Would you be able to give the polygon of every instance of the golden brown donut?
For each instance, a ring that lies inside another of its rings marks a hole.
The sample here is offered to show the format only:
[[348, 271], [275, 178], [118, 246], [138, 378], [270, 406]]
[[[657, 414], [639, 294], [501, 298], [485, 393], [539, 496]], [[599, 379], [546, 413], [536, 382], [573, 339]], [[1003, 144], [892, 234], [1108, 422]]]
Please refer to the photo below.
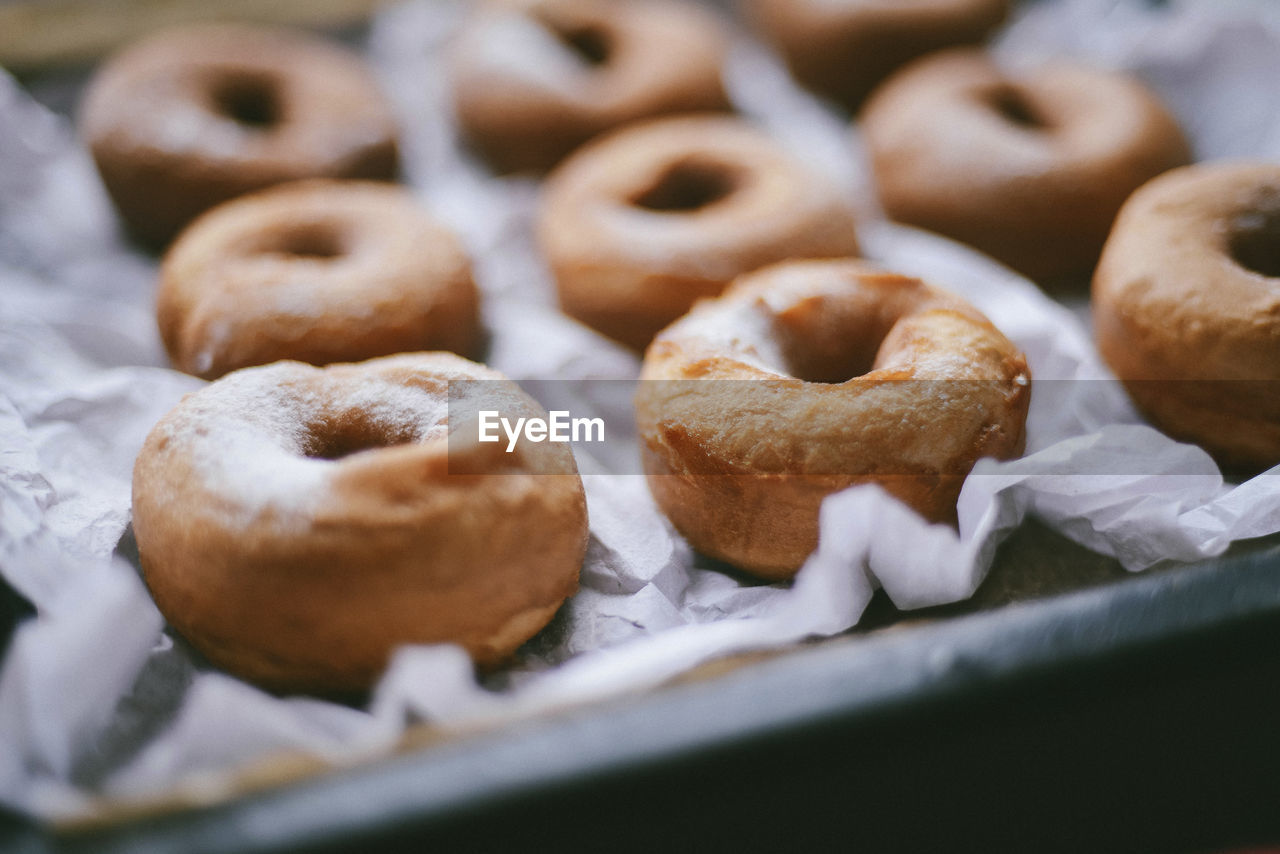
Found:
[[1238, 162], [1196, 165], [1169, 172], [1146, 184], [1125, 203], [1105, 248], [1093, 280], [1093, 315], [1099, 349], [1150, 422], [1171, 436], [1201, 445], [1229, 470], [1254, 471], [1280, 463], [1280, 267], [1280, 164]]
[[446, 353], [431, 352], [318, 369], [291, 361], [236, 372], [188, 396], [151, 431], [137, 460], [133, 478], [133, 524], [147, 586], [169, 623], [217, 666], [272, 690], [330, 693], [370, 688], [398, 644], [457, 643], [482, 667], [499, 663], [544, 626], [575, 589], [588, 535], [583, 486], [568, 445], [522, 443], [509, 455], [500, 444], [477, 444], [476, 410], [493, 408], [508, 417], [547, 417], [532, 399], [495, 371]]
[[393, 179], [397, 171], [397, 127], [390, 108], [363, 62], [343, 48], [308, 34], [240, 25], [206, 24], [170, 30], [148, 37], [113, 57], [91, 81], [81, 108], [80, 125], [106, 187], [127, 227], [141, 241], [161, 247], [201, 212], [227, 199], [280, 182], [311, 177]]
[[792, 72], [802, 85], [855, 111], [870, 91], [894, 70], [916, 58], [947, 47], [980, 44], [1004, 21], [1010, 6], [1009, 0], [911, 0], [904, 2], [869, 0], [747, 0], [747, 9], [757, 28], [781, 51]]
[[884, 207], [891, 218], [959, 239], [1040, 282], [1091, 273], [1117, 211], [1130, 193], [1150, 178], [1189, 161], [1190, 150], [1175, 120], [1145, 86], [1130, 76], [1062, 63], [1022, 76], [1009, 76], [980, 51], [954, 50], [923, 59], [898, 72], [871, 97], [862, 115], [862, 125]]
[[1023, 354], [967, 302], [914, 279], [848, 260], [787, 262], [742, 277], [719, 299], [704, 301], [656, 338], [646, 353], [637, 400], [637, 423], [648, 482], [657, 504], [696, 549], [767, 579], [791, 578], [817, 545], [819, 506], [827, 495], [857, 484], [876, 483], [931, 521], [954, 521], [956, 500], [966, 475], [980, 457], [1008, 458], [1022, 453], [1031, 379]]
[[175, 367], [210, 380], [239, 368], [290, 358], [319, 365], [429, 349], [471, 354], [479, 338], [478, 297], [467, 256], [455, 236], [418, 207], [406, 190], [384, 183], [317, 180], [282, 185], [224, 203], [195, 221], [167, 251], [161, 269], [156, 311], [162, 338]]
[[492, 0], [479, 6], [463, 28], [452, 52], [452, 79], [456, 112], [465, 138], [496, 169], [503, 172], [544, 172], [593, 136], [628, 122], [671, 113], [729, 109], [720, 74], [728, 46], [717, 20], [691, 4], [662, 0]]
[[547, 181], [538, 222], [539, 242], [555, 276], [562, 310], [606, 335], [636, 348], [643, 348], [659, 330], [684, 313], [698, 298], [717, 295], [738, 275], [787, 258], [846, 257], [858, 254], [853, 214], [838, 192], [789, 156], [766, 135], [740, 119], [713, 115], [662, 119], [626, 128], [589, 144], [566, 161]]

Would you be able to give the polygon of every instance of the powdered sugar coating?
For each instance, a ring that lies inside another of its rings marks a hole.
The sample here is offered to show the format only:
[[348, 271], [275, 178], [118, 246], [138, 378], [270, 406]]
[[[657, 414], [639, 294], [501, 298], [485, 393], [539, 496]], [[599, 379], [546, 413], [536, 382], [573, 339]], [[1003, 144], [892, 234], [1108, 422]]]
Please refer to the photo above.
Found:
[[537, 445], [537, 453], [505, 453], [467, 429], [475, 406], [493, 407], [517, 417], [547, 416], [533, 399], [500, 374], [449, 353], [417, 353], [321, 368], [291, 361], [235, 372], [187, 397], [149, 436], [134, 468], [134, 528], [143, 574], [157, 606], [173, 626], [215, 665], [266, 687], [284, 691], [355, 691], [369, 688], [399, 644], [458, 643], [482, 666], [501, 662], [545, 624], [574, 589], [588, 538], [585, 500], [571, 450], [565, 445]]
[[176, 368], [210, 379], [241, 368], [290, 359], [317, 365], [349, 362], [423, 349], [471, 353], [478, 335], [478, 294], [465, 250], [452, 231], [432, 217], [402, 188], [371, 182], [304, 181], [292, 183], [230, 201], [205, 215], [179, 238], [163, 259], [156, 314], [163, 341]]
[[[384, 369], [381, 373], [357, 372], [354, 366], [334, 366], [326, 382], [316, 382], [325, 371], [293, 361], [237, 371], [189, 396], [154, 428], [154, 440], [166, 455], [190, 461], [191, 475], [201, 480], [212, 493], [228, 496], [238, 515], [246, 524], [266, 514], [302, 523], [319, 502], [342, 459], [326, 459], [316, 451], [336, 425], [359, 419], [372, 430], [393, 440], [386, 444], [425, 443], [445, 439], [448, 429], [449, 379], [488, 379], [491, 372], [459, 369], [468, 362], [441, 354], [376, 360]], [[409, 383], [396, 374], [433, 367], [446, 369]], [[375, 453], [376, 446], [354, 453]]]
[[773, 331], [776, 308], [764, 300], [744, 301], [709, 300], [699, 304], [694, 310], [672, 326], [666, 334], [695, 334], [709, 349], [723, 352], [759, 370], [780, 375], [787, 375], [786, 361]]

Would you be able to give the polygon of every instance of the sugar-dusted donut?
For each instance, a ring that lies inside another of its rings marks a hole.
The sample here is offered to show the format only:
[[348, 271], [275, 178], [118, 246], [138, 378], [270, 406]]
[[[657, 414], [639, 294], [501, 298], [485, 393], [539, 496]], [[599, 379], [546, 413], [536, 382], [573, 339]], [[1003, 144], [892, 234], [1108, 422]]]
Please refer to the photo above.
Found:
[[911, 0], [907, 2], [833, 2], [829, 0], [747, 0], [747, 11], [759, 30], [780, 50], [796, 78], [808, 88], [854, 111], [876, 85], [899, 67], [916, 58], [947, 47], [980, 44], [1005, 20], [1011, 0]]
[[720, 75], [728, 44], [716, 18], [691, 4], [666, 0], [490, 0], [479, 5], [462, 29], [452, 52], [452, 80], [456, 113], [464, 136], [493, 167], [503, 172], [544, 172], [589, 138], [627, 122], [671, 113], [725, 109], [729, 106]]
[[418, 206], [407, 191], [386, 183], [316, 179], [277, 186], [224, 203], [198, 219], [169, 247], [162, 264], [156, 311], [161, 335], [174, 366], [210, 380], [239, 368], [290, 358], [319, 365], [422, 350], [446, 350], [469, 355], [479, 338], [478, 297], [468, 258], [457, 238]]
[[646, 475], [656, 503], [697, 550], [770, 580], [791, 577], [817, 545], [819, 505], [826, 495], [857, 484], [878, 484], [931, 521], [952, 521], [961, 484], [979, 457], [1014, 457], [1022, 451], [1031, 379], [1023, 354], [982, 315], [964, 301], [919, 281], [848, 260], [787, 262], [741, 278], [721, 298], [700, 302], [690, 313], [658, 335], [646, 353], [637, 400], [637, 421]]
[[1006, 74], [982, 52], [956, 49], [917, 61], [893, 76], [867, 102], [861, 122], [884, 208], [892, 218], [961, 240], [1040, 282], [1090, 274], [1116, 214], [1130, 193], [1157, 174], [1190, 161], [1189, 147], [1175, 120], [1147, 88], [1131, 76], [1062, 63], [1024, 75]]
[[1174, 437], [1201, 445], [1229, 470], [1252, 471], [1280, 464], [1280, 269], [1280, 164], [1231, 162], [1196, 165], [1172, 171], [1146, 184], [1126, 202], [1108, 240], [1093, 280], [1093, 315], [1099, 349], [1151, 423]]
[[215, 665], [260, 685], [279, 691], [344, 692], [369, 688], [398, 644], [460, 643], [482, 667], [499, 663], [546, 624], [575, 589], [588, 535], [583, 486], [568, 445], [522, 443], [510, 454], [499, 444], [477, 444], [476, 410], [493, 408], [509, 418], [545, 416], [535, 402], [498, 373], [450, 354], [432, 352], [319, 369], [291, 361], [235, 372], [188, 396], [151, 431], [134, 467], [133, 524], [146, 583], [167, 621]]
[[642, 349], [658, 331], [685, 312], [698, 298], [717, 295], [738, 275], [787, 258], [848, 257], [858, 252], [853, 216], [842, 196], [762, 133], [741, 119], [715, 116], [692, 116], [661, 119], [625, 128], [589, 144], [564, 163], [548, 178], [538, 222], [540, 243], [554, 274], [563, 311], [610, 337]]
[[397, 127], [390, 108], [364, 64], [347, 50], [309, 34], [241, 25], [205, 24], [173, 29], [143, 39], [110, 60], [91, 80], [80, 111], [80, 126], [110, 196], [129, 230], [143, 242], [161, 247], [199, 213], [227, 199], [280, 182], [310, 177], [392, 179], [397, 171]]

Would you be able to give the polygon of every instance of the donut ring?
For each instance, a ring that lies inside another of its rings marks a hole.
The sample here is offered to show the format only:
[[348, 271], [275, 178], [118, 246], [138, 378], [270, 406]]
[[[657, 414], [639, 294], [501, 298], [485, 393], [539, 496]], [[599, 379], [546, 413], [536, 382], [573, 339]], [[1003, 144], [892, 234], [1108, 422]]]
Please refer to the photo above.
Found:
[[831, 2], [827, 0], [748, 0], [748, 10], [757, 28], [781, 51], [794, 76], [802, 85], [855, 111], [872, 89], [893, 71], [912, 60], [946, 47], [981, 44], [1004, 20], [1009, 12], [1010, 0], [913, 0], [909, 3]]
[[819, 505], [827, 495], [857, 484], [876, 483], [931, 521], [954, 521], [956, 501], [966, 475], [980, 457], [1008, 458], [1022, 453], [1031, 380], [1024, 356], [985, 317], [963, 301], [912, 278], [876, 270], [857, 261], [800, 261], [777, 265], [739, 279], [721, 298], [702, 302], [656, 338], [645, 355], [636, 415], [645, 470], [654, 500], [695, 549], [769, 580], [791, 578], [817, 545]]
[[520, 445], [513, 454], [475, 442], [474, 410], [481, 407], [546, 418], [535, 402], [498, 373], [447, 353], [409, 355], [319, 369], [290, 361], [237, 372], [188, 396], [150, 432], [134, 468], [133, 523], [146, 583], [167, 620], [215, 665], [272, 690], [330, 693], [370, 688], [398, 644], [457, 643], [482, 667], [499, 663], [544, 626], [575, 588], [588, 537], [585, 497], [571, 451], [565, 445]]
[[1257, 471], [1280, 462], [1280, 291], [1280, 165], [1242, 162], [1196, 165], [1172, 171], [1148, 183], [1126, 202], [1107, 243], [1093, 281], [1093, 316], [1099, 349], [1150, 422], [1173, 437], [1202, 445], [1228, 470]]
[[1190, 150], [1176, 122], [1148, 89], [1128, 76], [1065, 64], [1052, 65], [1024, 77], [1009, 77], [980, 51], [956, 50], [919, 60], [895, 75], [872, 96], [862, 115], [862, 125], [883, 204], [891, 218], [955, 238], [992, 256], [1039, 282], [1091, 273], [1116, 213], [1131, 192], [1158, 173], [1189, 162]]
[[453, 234], [422, 211], [404, 189], [382, 183], [314, 180], [282, 185], [228, 202], [207, 213], [182, 234], [166, 253], [161, 269], [157, 311], [160, 334], [175, 367], [210, 380], [240, 368], [291, 358], [319, 365], [429, 349], [470, 354], [479, 342], [478, 295], [466, 254]]
[[313, 36], [281, 30], [224, 24], [188, 26], [147, 37], [111, 59], [89, 83], [79, 121], [104, 183], [123, 220], [135, 237], [153, 246], [162, 246], [198, 214], [227, 199], [280, 182], [311, 177], [393, 179], [398, 169], [396, 122], [372, 75], [354, 54]]
[[661, 119], [618, 131], [579, 150], [548, 178], [538, 222], [539, 241], [554, 273], [563, 311], [606, 335], [638, 349], [644, 347], [658, 331], [685, 312], [699, 297], [716, 296], [738, 275], [787, 258], [856, 256], [858, 248], [852, 212], [837, 192], [790, 157], [767, 136], [741, 120], [727, 117], [698, 116]]
[[717, 20], [691, 4], [653, 0], [502, 0], [482, 5], [463, 27], [452, 55], [454, 101], [462, 133], [487, 162], [501, 172], [544, 172], [593, 136], [632, 121], [671, 113], [729, 109], [720, 75], [728, 45]]

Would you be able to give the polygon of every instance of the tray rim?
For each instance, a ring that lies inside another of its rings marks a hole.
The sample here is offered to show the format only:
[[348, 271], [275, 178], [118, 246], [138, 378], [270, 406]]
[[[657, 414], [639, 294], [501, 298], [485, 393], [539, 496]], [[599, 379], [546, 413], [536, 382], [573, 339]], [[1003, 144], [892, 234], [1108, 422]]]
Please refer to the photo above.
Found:
[[753, 744], [835, 720], [866, 722], [900, 709], [934, 705], [989, 692], [1021, 680], [1085, 668], [1267, 618], [1280, 618], [1280, 541], [1255, 550], [990, 610], [831, 638], [698, 680], [676, 682], [646, 693], [624, 695], [539, 716], [273, 787], [242, 793], [221, 802], [81, 828], [35, 825], [37, 835], [60, 844], [102, 852], [146, 851], [268, 852], [351, 839], [377, 829], [440, 820], [462, 809], [481, 810], [534, 790], [600, 775], [633, 772], [718, 749], [749, 750]]

